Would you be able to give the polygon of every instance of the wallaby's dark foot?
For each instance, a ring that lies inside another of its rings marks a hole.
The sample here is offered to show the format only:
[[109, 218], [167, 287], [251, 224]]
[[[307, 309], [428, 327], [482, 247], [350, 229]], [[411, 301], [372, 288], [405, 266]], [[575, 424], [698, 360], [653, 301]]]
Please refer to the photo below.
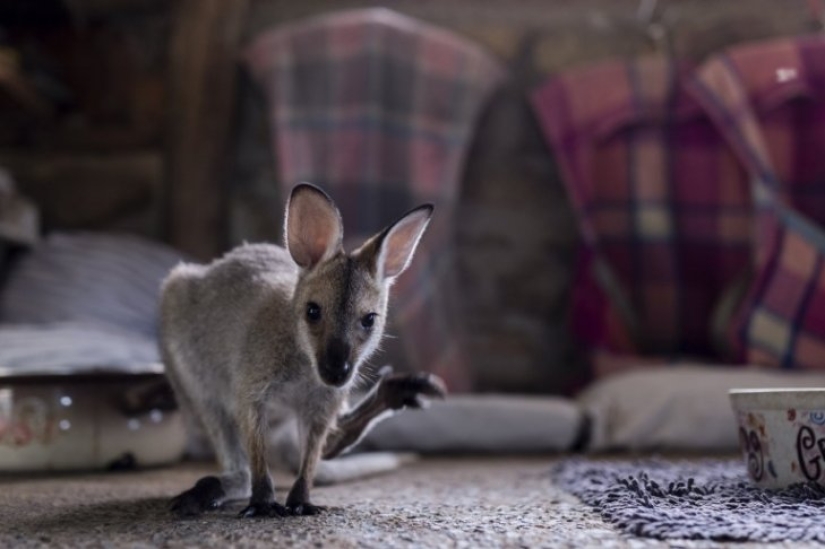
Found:
[[171, 500], [170, 509], [173, 512], [181, 516], [193, 516], [198, 515], [206, 511], [218, 508], [224, 499], [225, 495], [221, 482], [217, 477], [211, 476], [199, 479], [194, 487], [178, 495]]
[[327, 507], [323, 506], [319, 506], [309, 503], [299, 503], [287, 506], [287, 510], [291, 515], [298, 516], [308, 516], [317, 515], [327, 510]]
[[299, 476], [296, 480], [286, 500], [286, 507], [289, 513], [296, 516], [305, 516], [316, 515], [327, 509], [325, 507], [313, 505], [309, 501], [310, 493], [309, 488], [309, 484], [303, 476]]
[[405, 407], [416, 408], [421, 408], [424, 404], [422, 397], [437, 398], [444, 398], [447, 392], [444, 382], [437, 376], [427, 373], [418, 373], [414, 374], [392, 374], [386, 375], [380, 380], [379, 395], [383, 400], [386, 406], [391, 409], [400, 409]]
[[239, 513], [239, 516], [243, 518], [258, 518], [283, 517], [291, 514], [284, 506], [277, 502], [260, 503], [251, 503]]

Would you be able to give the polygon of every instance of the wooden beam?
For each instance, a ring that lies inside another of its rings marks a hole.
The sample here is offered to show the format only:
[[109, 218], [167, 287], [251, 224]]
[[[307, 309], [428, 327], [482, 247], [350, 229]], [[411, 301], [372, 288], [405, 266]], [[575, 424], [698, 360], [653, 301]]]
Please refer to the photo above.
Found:
[[248, 0], [179, 0], [170, 45], [168, 123], [167, 131], [169, 160], [166, 205], [166, 234], [171, 244], [200, 259], [210, 258], [222, 250], [225, 239], [224, 182], [226, 172], [235, 103], [236, 73], [239, 59], [238, 45], [248, 7]]

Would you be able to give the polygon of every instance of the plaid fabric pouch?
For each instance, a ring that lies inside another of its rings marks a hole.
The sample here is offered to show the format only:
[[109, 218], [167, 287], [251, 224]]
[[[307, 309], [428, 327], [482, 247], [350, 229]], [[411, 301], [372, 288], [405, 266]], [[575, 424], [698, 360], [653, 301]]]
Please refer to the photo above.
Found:
[[[649, 355], [715, 356], [711, 332], [712, 317], [721, 297], [749, 265], [751, 210], [746, 174], [726, 142], [685, 89], [689, 67], [659, 56], [624, 62], [616, 62], [570, 71], [550, 80], [533, 94], [533, 103], [548, 142], [554, 152], [579, 219], [585, 249], [576, 281], [572, 324], [577, 336], [592, 350]], [[596, 375], [616, 368], [599, 366], [604, 360], [595, 360]]]
[[783, 40], [738, 47], [715, 57], [702, 68], [691, 87], [697, 100], [701, 101], [746, 165], [751, 175], [756, 216], [754, 236], [756, 276], [730, 330], [730, 337], [741, 358], [753, 364], [791, 369], [825, 368], [825, 154], [825, 39], [813, 37], [796, 40]]
[[365, 9], [326, 15], [267, 32], [256, 38], [246, 53], [248, 64], [267, 95], [280, 182], [287, 189], [304, 180], [317, 184], [329, 191], [342, 211], [348, 243], [360, 241], [421, 202], [434, 202], [437, 211], [411, 267], [399, 280], [394, 289], [393, 322], [402, 339], [413, 367], [441, 374], [453, 391], [470, 388], [470, 376], [457, 309], [459, 289], [455, 279], [453, 243], [454, 216], [463, 164], [480, 110], [504, 75], [501, 67], [479, 48], [450, 33], [385, 9]]

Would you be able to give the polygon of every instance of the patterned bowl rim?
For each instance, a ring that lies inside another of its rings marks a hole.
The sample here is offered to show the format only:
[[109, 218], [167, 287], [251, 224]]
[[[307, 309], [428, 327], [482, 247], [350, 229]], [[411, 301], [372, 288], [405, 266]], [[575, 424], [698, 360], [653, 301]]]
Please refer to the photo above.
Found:
[[754, 411], [759, 410], [785, 410], [798, 408], [808, 410], [825, 409], [825, 388], [807, 388], [774, 388], [752, 389], [733, 389], [728, 392], [734, 408], [738, 410]]

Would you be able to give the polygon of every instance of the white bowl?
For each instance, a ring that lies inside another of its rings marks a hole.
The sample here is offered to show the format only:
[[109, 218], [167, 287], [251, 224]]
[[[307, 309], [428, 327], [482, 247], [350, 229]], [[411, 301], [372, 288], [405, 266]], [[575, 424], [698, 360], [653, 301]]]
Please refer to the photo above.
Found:
[[785, 389], [735, 389], [730, 391], [730, 398], [738, 420], [740, 445], [750, 478], [756, 485], [766, 488], [781, 488], [796, 483], [813, 481], [825, 486], [825, 388], [814, 388], [802, 389], [789, 388]]

